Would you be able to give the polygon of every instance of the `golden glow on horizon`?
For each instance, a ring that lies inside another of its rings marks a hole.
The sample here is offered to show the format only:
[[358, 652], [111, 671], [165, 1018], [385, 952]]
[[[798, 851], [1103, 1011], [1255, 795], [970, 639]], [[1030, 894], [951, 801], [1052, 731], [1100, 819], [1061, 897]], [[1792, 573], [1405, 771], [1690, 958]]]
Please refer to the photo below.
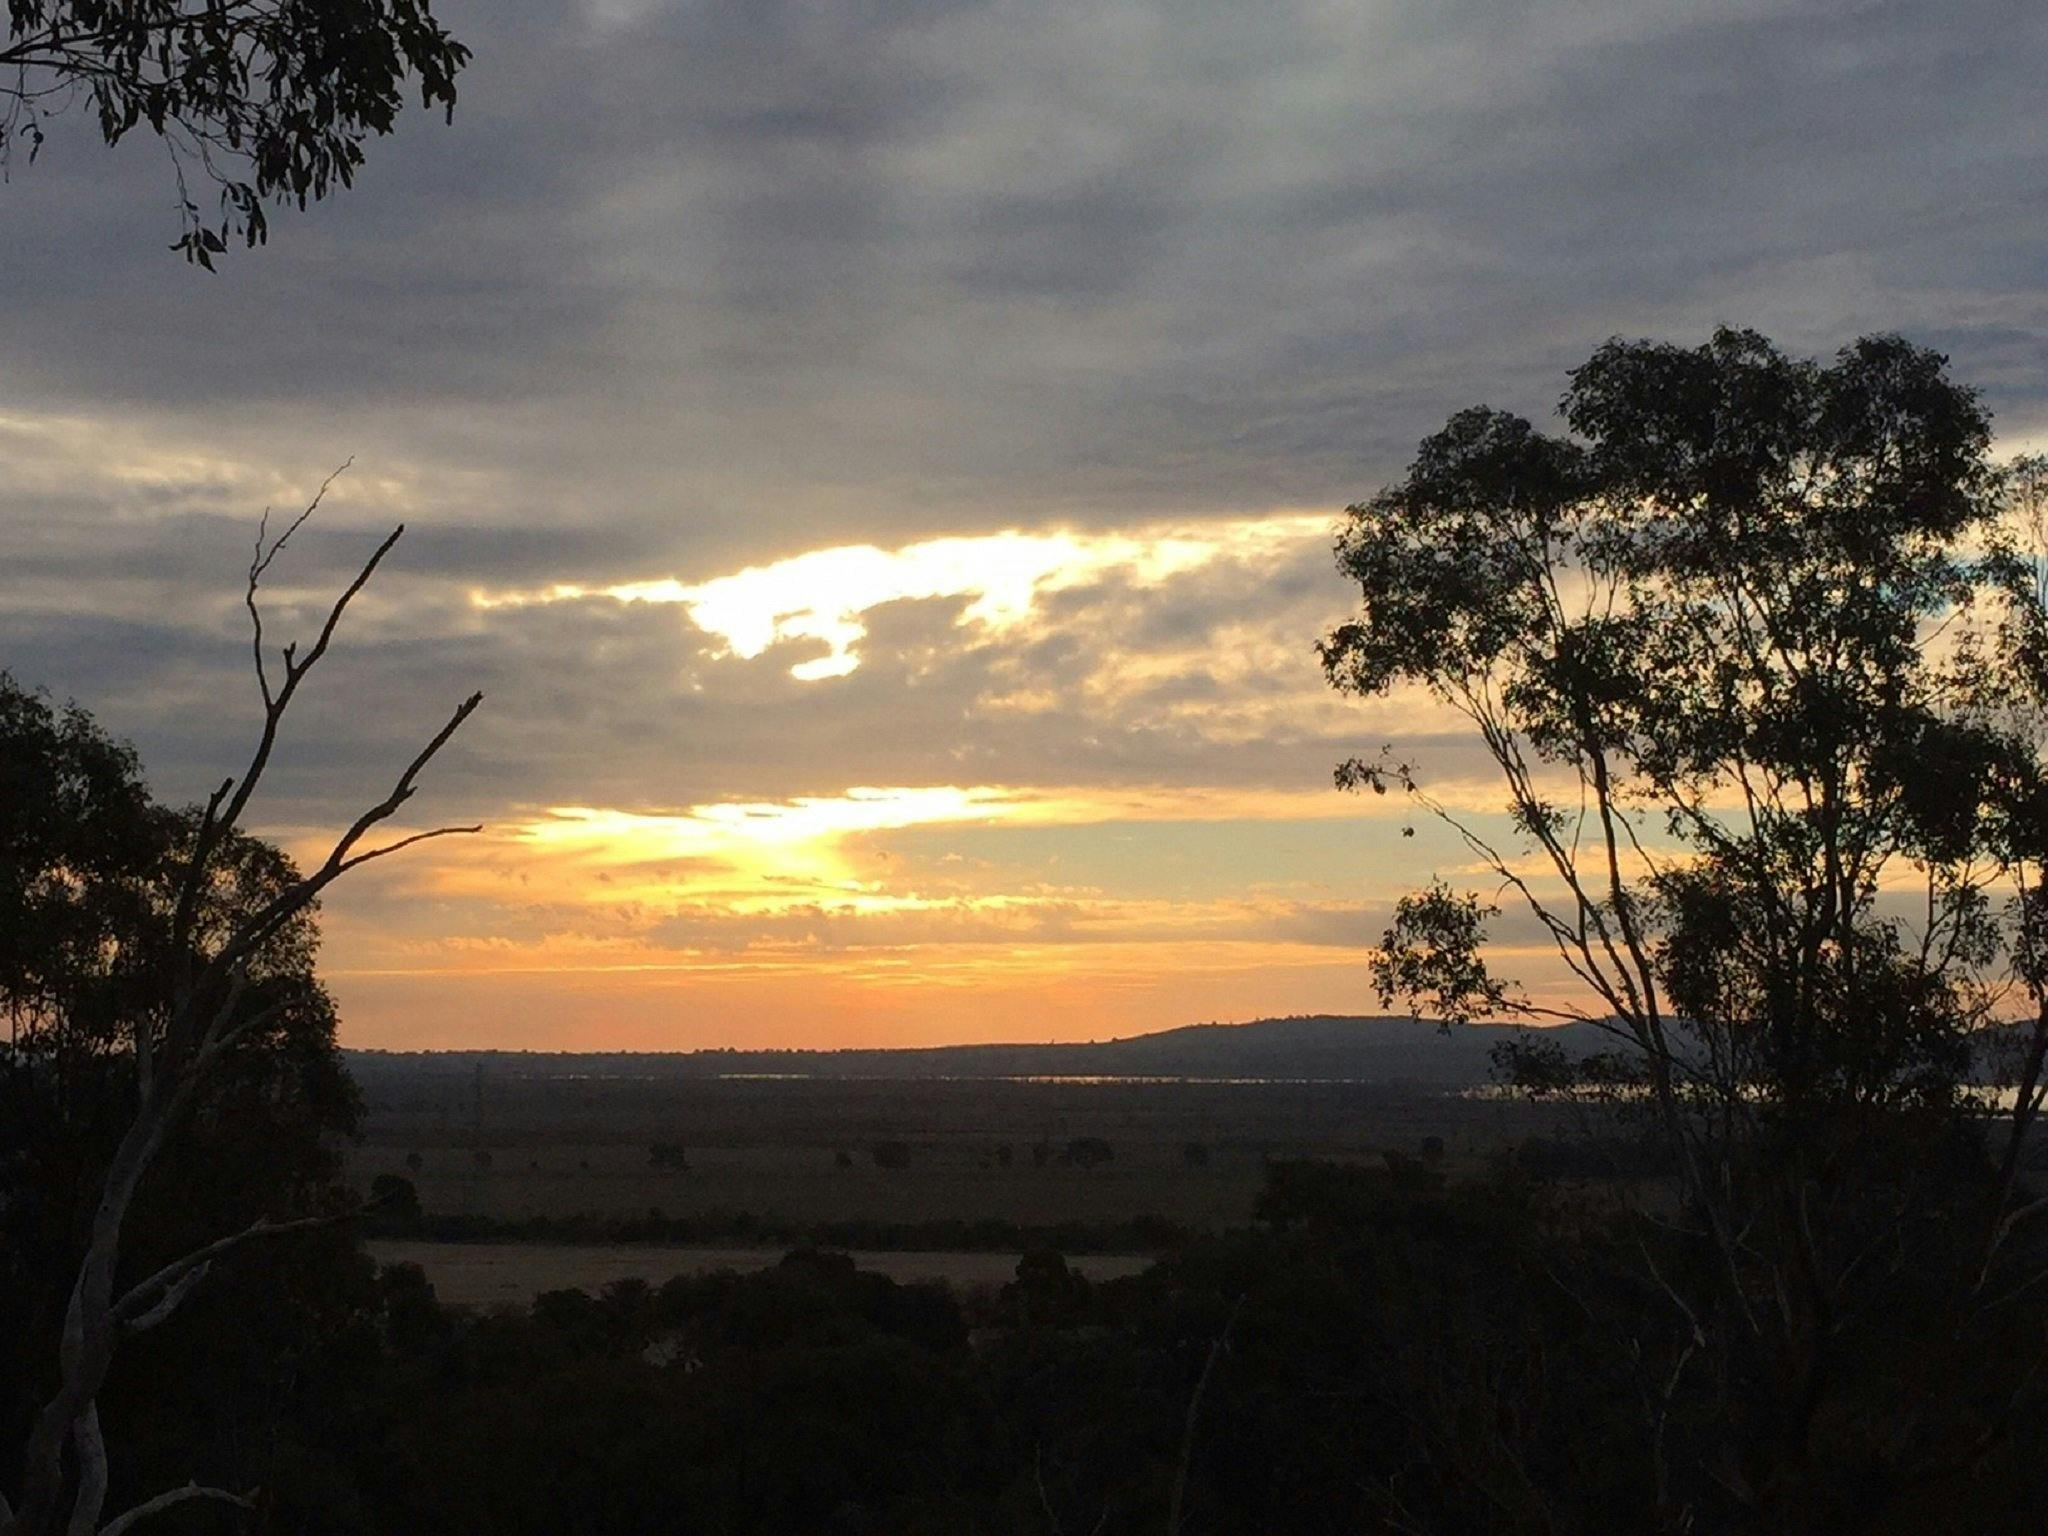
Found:
[[472, 602], [484, 608], [591, 600], [682, 605], [695, 625], [722, 640], [727, 654], [750, 660], [776, 644], [810, 639], [826, 646], [826, 655], [791, 666], [790, 675], [807, 682], [845, 676], [860, 666], [856, 648], [866, 635], [865, 614], [892, 601], [966, 597], [960, 623], [999, 634], [1026, 624], [1039, 597], [1118, 576], [1148, 588], [1221, 559], [1250, 559], [1331, 532], [1334, 519], [1322, 512], [1159, 526], [1130, 533], [1028, 532], [1016, 530], [922, 541], [888, 551], [868, 544], [817, 549], [694, 584], [671, 578], [594, 587], [565, 583], [533, 591], [472, 594]]
[[[1333, 884], [1312, 879], [1175, 890], [1138, 868], [1135, 882], [1113, 890], [1045, 859], [1031, 833], [1097, 825], [1112, 839], [1143, 822], [1174, 824], [1176, 840], [1200, 842], [1203, 825], [1309, 823], [1406, 810], [1397, 797], [1169, 788], [1032, 790], [942, 785], [874, 787], [776, 802], [713, 802], [664, 814], [597, 807], [553, 807], [477, 838], [432, 845], [431, 857], [378, 874], [395, 907], [330, 912], [334, 982], [358, 1010], [352, 1041], [405, 1046], [501, 1038], [506, 1019], [531, 1019], [536, 1040], [650, 1049], [729, 1044], [933, 1043], [1002, 1033], [1068, 1038], [1257, 1013], [1375, 1010], [1363, 961], [1399, 879], [1380, 890], [1368, 868]], [[1495, 954], [1541, 997], [1567, 995], [1548, 949], [1503, 932]], [[1014, 828], [1023, 840], [996, 855], [904, 840], [924, 828]], [[429, 999], [439, 1035], [424, 1036], [403, 1021]], [[407, 911], [433, 914], [415, 929]]]
[[803, 796], [780, 802], [711, 802], [668, 814], [573, 806], [555, 807], [472, 839], [443, 845], [432, 860], [415, 860], [413, 880], [439, 895], [530, 900], [533, 881], [542, 880], [552, 903], [613, 907], [628, 903], [692, 902], [737, 918], [830, 905], [835, 911], [872, 913], [940, 908], [990, 910], [1039, 904], [1048, 892], [969, 888], [965, 874], [926, 867], [916, 883], [905, 886], [885, 835], [939, 826], [1053, 828], [1148, 822], [1302, 821], [1356, 817], [1361, 805], [1328, 791], [1194, 790], [1157, 788], [1024, 790], [984, 786], [855, 787], [834, 796]]

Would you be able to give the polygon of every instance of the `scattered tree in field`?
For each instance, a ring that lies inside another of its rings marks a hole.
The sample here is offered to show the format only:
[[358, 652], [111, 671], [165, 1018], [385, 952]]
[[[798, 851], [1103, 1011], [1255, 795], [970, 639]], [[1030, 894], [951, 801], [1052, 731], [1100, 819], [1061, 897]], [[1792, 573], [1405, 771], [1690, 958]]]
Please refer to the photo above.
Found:
[[[119, 1349], [175, 1314], [221, 1260], [265, 1240], [330, 1224], [348, 1211], [277, 1217], [267, 1212], [224, 1234], [216, 1230], [175, 1254], [150, 1253], [140, 1241], [150, 1193], [176, 1174], [196, 1118], [212, 1122], [236, 1083], [288, 1062], [295, 1037], [332, 1052], [332, 1008], [311, 973], [314, 906], [343, 874], [424, 840], [475, 828], [444, 827], [373, 844], [369, 836], [413, 797], [420, 774], [480, 702], [467, 698], [397, 777], [388, 795], [357, 817], [309, 874], [240, 829], [298, 690], [326, 652], [348, 607], [404, 531], [386, 537], [335, 603], [310, 647], [268, 654], [257, 592], [264, 575], [318, 500], [272, 542], [260, 535], [245, 589], [264, 721], [247, 767], [189, 815], [152, 810], [127, 757], [73, 712], [52, 737], [48, 713], [9, 686], [0, 713], [48, 753], [8, 751], [0, 760], [23, 779], [0, 798], [0, 815], [42, 817], [11, 828], [0, 861], [9, 958], [0, 991], [13, 1031], [6, 1057], [13, 1090], [34, 1094], [85, 1069], [101, 1084], [74, 1236], [61, 1244], [63, 1319], [18, 1456], [15, 1497], [0, 1496], [0, 1536], [121, 1531], [164, 1508], [195, 1501], [246, 1506], [244, 1493], [194, 1484], [164, 1492], [109, 1520], [101, 1517], [110, 1479], [98, 1401]], [[136, 864], [135, 827], [154, 828], [154, 851]], [[263, 1154], [259, 1143], [239, 1140], [230, 1155], [245, 1161]]]
[[370, 1184], [370, 1197], [374, 1219], [388, 1230], [403, 1233], [416, 1231], [423, 1219], [423, 1211], [416, 1187], [411, 1180], [400, 1175], [386, 1173], [375, 1176]]
[[405, 1165], [409, 1172], [415, 1175], [421, 1172], [424, 1166], [423, 1154], [416, 1150], [408, 1152], [405, 1159]]
[[1006, 1310], [1021, 1327], [1068, 1327], [1085, 1315], [1091, 1291], [1086, 1277], [1073, 1270], [1063, 1255], [1050, 1249], [1036, 1249], [1021, 1255], [1017, 1264], [1015, 1280], [1003, 1288], [1002, 1300]]
[[[1786, 357], [1754, 332], [1721, 331], [1699, 349], [1613, 341], [1573, 374], [1561, 408], [1569, 437], [1484, 407], [1461, 412], [1424, 445], [1405, 479], [1350, 510], [1337, 555], [1363, 603], [1321, 648], [1332, 683], [1359, 695], [1422, 692], [1464, 720], [1500, 779], [1502, 814], [1475, 816], [1433, 796], [1413, 766], [1384, 757], [1341, 767], [1344, 786], [1404, 790], [1454, 830], [1492, 888], [1469, 894], [1438, 883], [1400, 903], [1373, 966], [1381, 995], [1453, 1023], [1501, 1015], [1578, 1017], [1609, 1031], [1614, 1050], [1576, 1065], [1539, 1041], [1507, 1056], [1520, 1082], [1646, 1106], [1681, 1177], [1699, 1265], [1655, 1278], [1678, 1332], [1650, 1411], [1665, 1413], [1688, 1372], [1704, 1372], [1741, 1412], [1721, 1417], [1734, 1476], [1692, 1497], [1762, 1528], [1822, 1528], [1816, 1436], [1841, 1435], [1831, 1455], [1888, 1455], [1879, 1503], [1938, 1475], [1972, 1432], [1956, 1398], [1902, 1384], [1884, 1400], [1896, 1449], [1880, 1453], [1834, 1415], [1870, 1350], [1858, 1328], [1928, 1320], [1953, 1358], [1971, 1350], [1982, 1390], [2007, 1380], [1995, 1307], [2044, 1271], [2015, 1169], [2041, 1104], [2048, 1007], [2040, 896], [2048, 833], [2040, 726], [2048, 693], [2048, 606], [2016, 516], [2039, 486], [2038, 470], [1993, 465], [1987, 415], [1937, 355], [1888, 336], [1858, 341], [1827, 367]], [[1486, 965], [1486, 927], [1503, 901], [1552, 949], [1569, 983], [1533, 997]], [[2010, 1055], [2017, 1113], [1982, 1119], [1971, 1074], [1991, 1047]]]
[[1199, 1142], [1188, 1142], [1182, 1146], [1182, 1162], [1185, 1168], [1198, 1169], [1206, 1168], [1210, 1162], [1210, 1150], [1206, 1144]]
[[1087, 1169], [1097, 1167], [1114, 1159], [1114, 1148], [1104, 1139], [1097, 1137], [1081, 1137], [1069, 1140], [1059, 1158], [1063, 1164]]
[[1396, 1149], [1387, 1149], [1382, 1155], [1393, 1189], [1408, 1193], [1433, 1190], [1443, 1187], [1443, 1174], [1437, 1166]]
[[650, 1167], [659, 1170], [675, 1172], [688, 1172], [690, 1167], [686, 1149], [681, 1143], [656, 1142], [650, 1145], [648, 1161]]
[[[0, 171], [17, 156], [33, 161], [53, 120], [72, 112], [87, 114], [108, 146], [142, 126], [159, 136], [170, 155], [184, 229], [174, 248], [207, 269], [233, 238], [253, 247], [267, 238], [266, 203], [305, 205], [353, 182], [369, 137], [391, 132], [407, 89], [416, 84], [423, 106], [438, 106], [452, 118], [456, 78], [471, 54], [437, 22], [429, 0], [11, 0], [0, 55]], [[194, 198], [190, 178], [209, 180], [218, 191], [218, 213], [209, 219]]]
[[898, 1170], [910, 1167], [912, 1160], [912, 1150], [908, 1144], [899, 1140], [885, 1140], [873, 1144], [872, 1159], [876, 1167], [888, 1170]]

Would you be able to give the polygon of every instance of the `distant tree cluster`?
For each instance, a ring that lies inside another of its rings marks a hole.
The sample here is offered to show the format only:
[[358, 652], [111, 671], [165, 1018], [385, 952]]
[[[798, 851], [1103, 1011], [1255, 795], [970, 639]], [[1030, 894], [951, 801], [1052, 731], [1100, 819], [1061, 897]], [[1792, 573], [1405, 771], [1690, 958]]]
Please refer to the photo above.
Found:
[[650, 1145], [648, 1152], [648, 1165], [657, 1170], [675, 1172], [688, 1172], [690, 1167], [686, 1149], [681, 1143], [657, 1142]]
[[1114, 1148], [1104, 1138], [1089, 1136], [1070, 1139], [1061, 1153], [1059, 1159], [1061, 1165], [1089, 1169], [1104, 1165], [1114, 1159]]

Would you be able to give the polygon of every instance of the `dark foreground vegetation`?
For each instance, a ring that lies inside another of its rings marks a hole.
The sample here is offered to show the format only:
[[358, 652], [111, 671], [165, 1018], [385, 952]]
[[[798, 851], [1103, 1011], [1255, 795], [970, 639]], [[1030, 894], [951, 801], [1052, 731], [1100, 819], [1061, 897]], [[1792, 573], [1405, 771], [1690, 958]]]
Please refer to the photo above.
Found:
[[[1987, 418], [1932, 353], [1873, 337], [1822, 367], [1727, 331], [1699, 349], [1612, 343], [1572, 376], [1562, 438], [1495, 411], [1464, 412], [1425, 444], [1408, 478], [1355, 509], [1338, 553], [1362, 607], [1324, 646], [1333, 682], [1365, 694], [1418, 689], [1467, 722], [1508, 808], [1490, 821], [1434, 797], [1406, 763], [1349, 763], [1345, 783], [1406, 792], [1453, 828], [1490, 891], [1433, 883], [1399, 906], [1372, 967], [1383, 998], [1448, 1022], [1564, 1014], [1609, 1044], [1577, 1058], [1538, 1038], [1500, 1053], [1508, 1084], [1563, 1117], [1534, 1147], [1454, 1171], [1440, 1143], [1366, 1165], [1262, 1156], [1254, 1225], [1189, 1236], [1141, 1275], [1089, 1284], [1053, 1252], [1031, 1252], [999, 1295], [903, 1286], [811, 1249], [764, 1273], [542, 1295], [523, 1315], [453, 1314], [414, 1269], [376, 1271], [357, 1246], [362, 1226], [428, 1220], [406, 1203], [459, 1140], [386, 1169], [361, 1210], [338, 1150], [363, 1124], [314, 966], [316, 899], [353, 866], [410, 844], [373, 840], [477, 702], [470, 698], [310, 873], [240, 828], [289, 704], [387, 540], [305, 650], [266, 651], [255, 588], [284, 539], [261, 542], [249, 576], [265, 727], [248, 769], [191, 812], [155, 805], [132, 758], [84, 718], [0, 679], [0, 994], [11, 1028], [0, 1084], [0, 1536], [118, 1536], [137, 1527], [294, 1532], [1442, 1533], [1991, 1536], [2039, 1530], [2048, 1495], [2048, 1209], [2035, 1166], [2048, 1068], [2048, 480], [2040, 463], [1993, 464]], [[818, 1178], [887, 1191], [935, 1156], [887, 1126], [806, 1153]], [[1137, 1161], [1099, 1126], [1043, 1131], [1045, 1189], [1101, 1189]], [[1491, 969], [1487, 930], [1503, 905], [1577, 980], [1572, 998], [1530, 995]], [[659, 1125], [622, 1148], [641, 1178], [698, 1181], [718, 1163], [687, 1126]], [[1247, 1149], [1227, 1137], [1181, 1133], [1147, 1143], [1191, 1182]], [[993, 1178], [1023, 1177], [1015, 1138], [978, 1126]], [[496, 1150], [476, 1135], [466, 1177], [495, 1176]]]
[[[1000, 1294], [899, 1285], [828, 1252], [797, 1251], [772, 1271], [543, 1294], [526, 1313], [479, 1316], [443, 1308], [416, 1268], [375, 1269], [338, 1238], [221, 1277], [180, 1324], [139, 1349], [103, 1405], [123, 1490], [141, 1491], [193, 1473], [260, 1488], [257, 1529], [317, 1532], [551, 1533], [1620, 1531], [1654, 1529], [1681, 1509], [1711, 1530], [1733, 1517], [1727, 1383], [1683, 1368], [1696, 1343], [1648, 1266], [1676, 1289], [1699, 1283], [1710, 1255], [1660, 1222], [1623, 1216], [1519, 1176], [1453, 1189], [1337, 1164], [1275, 1164], [1257, 1227], [1194, 1242], [1138, 1277], [1090, 1286], [1051, 1252], [1029, 1254]], [[1950, 1357], [1938, 1316], [1915, 1314], [1910, 1282], [1887, 1309], [1840, 1321], [1837, 1366], [1819, 1386], [1809, 1498], [1842, 1514], [1805, 1527], [1878, 1533], [2030, 1531], [2048, 1483], [2034, 1427], [2045, 1404], [2029, 1378], [2046, 1340], [2036, 1308], [2013, 1307], [1994, 1349]], [[1930, 1458], [1907, 1484], [1889, 1483], [1903, 1451]]]

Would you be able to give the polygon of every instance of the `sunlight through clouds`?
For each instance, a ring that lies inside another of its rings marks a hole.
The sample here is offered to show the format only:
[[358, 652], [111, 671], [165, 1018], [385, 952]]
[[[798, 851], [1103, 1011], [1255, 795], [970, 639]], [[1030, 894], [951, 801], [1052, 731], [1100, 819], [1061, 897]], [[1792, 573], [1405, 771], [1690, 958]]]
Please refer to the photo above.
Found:
[[1333, 522], [1329, 512], [1314, 512], [1147, 528], [1125, 533], [1003, 531], [991, 534], [926, 540], [889, 551], [867, 544], [820, 549], [692, 584], [674, 578], [599, 586], [560, 584], [538, 591], [473, 594], [479, 608], [596, 600], [682, 605], [699, 628], [720, 638], [728, 655], [751, 660], [779, 642], [810, 640], [824, 644], [827, 654], [791, 666], [791, 675], [806, 682], [845, 676], [861, 665], [856, 648], [866, 635], [865, 614], [891, 601], [965, 597], [961, 623], [999, 634], [1027, 624], [1039, 597], [1117, 576], [1148, 588], [1223, 559], [1252, 559], [1295, 548], [1304, 540], [1330, 538]]

